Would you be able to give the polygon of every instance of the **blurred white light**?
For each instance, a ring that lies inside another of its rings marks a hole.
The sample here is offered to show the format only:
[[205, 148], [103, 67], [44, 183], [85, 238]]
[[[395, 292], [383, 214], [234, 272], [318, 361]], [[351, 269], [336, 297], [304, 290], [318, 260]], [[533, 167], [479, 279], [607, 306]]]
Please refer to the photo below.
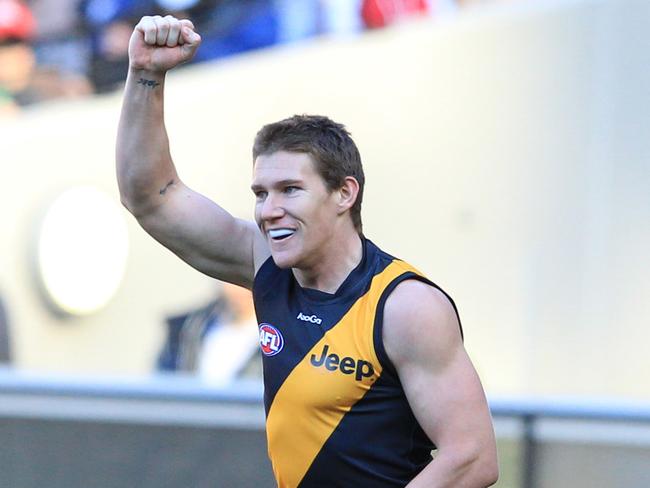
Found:
[[107, 195], [93, 187], [76, 187], [66, 191], [56, 198], [47, 211], [41, 227], [38, 242], [38, 268], [45, 291], [54, 305], [62, 311], [75, 315], [89, 314], [101, 308], [108, 303], [118, 289], [124, 274], [128, 250], [128, 239], [127, 228], [119, 206]]

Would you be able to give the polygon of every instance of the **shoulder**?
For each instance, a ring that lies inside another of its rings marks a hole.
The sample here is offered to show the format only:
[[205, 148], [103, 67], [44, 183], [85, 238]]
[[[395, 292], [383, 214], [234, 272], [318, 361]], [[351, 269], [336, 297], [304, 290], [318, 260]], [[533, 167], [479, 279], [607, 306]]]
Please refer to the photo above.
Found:
[[266, 240], [260, 231], [256, 223], [249, 221], [247, 222], [250, 227], [250, 231], [254, 235], [253, 244], [253, 252], [254, 274], [255, 276], [260, 269], [271, 257], [270, 249]]
[[383, 340], [386, 353], [398, 370], [402, 364], [420, 360], [442, 362], [455, 351], [463, 347], [459, 322], [455, 309], [450, 300], [442, 291], [427, 283], [416, 280], [405, 280], [395, 287], [387, 299], [384, 310]]

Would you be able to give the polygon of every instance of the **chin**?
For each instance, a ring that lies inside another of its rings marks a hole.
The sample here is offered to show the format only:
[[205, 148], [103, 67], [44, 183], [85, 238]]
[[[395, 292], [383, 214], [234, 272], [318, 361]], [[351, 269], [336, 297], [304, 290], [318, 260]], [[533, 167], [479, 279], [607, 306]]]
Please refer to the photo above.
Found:
[[285, 252], [281, 252], [277, 253], [272, 252], [272, 257], [276, 266], [282, 269], [286, 269], [296, 267], [298, 261], [297, 257]]

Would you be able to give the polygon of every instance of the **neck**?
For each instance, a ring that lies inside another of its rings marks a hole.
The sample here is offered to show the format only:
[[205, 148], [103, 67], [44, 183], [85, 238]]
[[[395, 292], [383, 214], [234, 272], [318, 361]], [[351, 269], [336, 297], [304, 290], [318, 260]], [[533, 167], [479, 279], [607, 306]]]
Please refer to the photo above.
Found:
[[362, 240], [358, 233], [354, 232], [339, 240], [330, 240], [325, 250], [314, 259], [312, 267], [293, 268], [293, 273], [301, 287], [314, 289], [328, 293], [335, 293], [350, 273], [358, 266], [363, 256]]

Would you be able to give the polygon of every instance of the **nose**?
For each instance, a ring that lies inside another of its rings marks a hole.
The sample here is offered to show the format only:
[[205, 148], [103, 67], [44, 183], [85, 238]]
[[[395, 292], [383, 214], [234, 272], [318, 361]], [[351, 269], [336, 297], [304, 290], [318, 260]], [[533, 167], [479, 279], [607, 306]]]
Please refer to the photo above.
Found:
[[285, 211], [281, 204], [280, 199], [276, 196], [270, 193], [260, 204], [260, 219], [263, 221], [269, 221], [276, 220], [283, 217], [285, 215]]

